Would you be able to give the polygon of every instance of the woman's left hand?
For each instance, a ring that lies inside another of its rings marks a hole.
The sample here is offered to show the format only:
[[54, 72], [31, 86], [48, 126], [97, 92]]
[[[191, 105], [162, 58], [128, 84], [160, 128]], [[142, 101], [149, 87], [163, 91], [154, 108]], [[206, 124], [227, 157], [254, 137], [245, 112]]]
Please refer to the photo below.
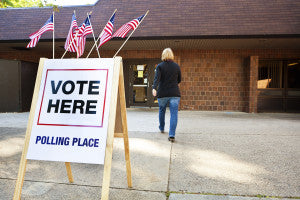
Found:
[[157, 94], [157, 92], [154, 88], [152, 91], [153, 96], [155, 97]]

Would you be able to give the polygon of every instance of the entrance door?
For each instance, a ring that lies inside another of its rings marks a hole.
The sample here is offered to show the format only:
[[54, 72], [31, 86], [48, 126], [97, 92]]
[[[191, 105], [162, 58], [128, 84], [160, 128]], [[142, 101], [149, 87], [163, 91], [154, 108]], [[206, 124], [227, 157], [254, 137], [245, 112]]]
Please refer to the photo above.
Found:
[[258, 112], [300, 112], [300, 59], [294, 60], [264, 60], [260, 61], [259, 65], [258, 76]]
[[128, 95], [126, 95], [127, 103], [130, 106], [153, 107], [158, 106], [157, 99], [152, 96], [152, 86], [155, 73], [155, 66], [161, 61], [158, 59], [131, 59], [129, 60], [125, 60], [124, 63], [125, 68], [128, 74], [128, 86], [126, 91]]

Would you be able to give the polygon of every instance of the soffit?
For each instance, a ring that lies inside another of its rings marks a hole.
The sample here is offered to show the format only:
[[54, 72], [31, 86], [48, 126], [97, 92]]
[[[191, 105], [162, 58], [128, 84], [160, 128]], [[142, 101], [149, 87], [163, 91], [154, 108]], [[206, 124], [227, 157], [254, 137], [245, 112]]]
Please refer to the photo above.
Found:
[[[129, 40], [122, 49], [125, 50], [161, 50], [167, 47], [169, 47], [175, 50], [196, 49], [208, 50], [227, 49], [299, 49], [300, 45], [300, 38], [267, 38], [269, 39], [261, 38], [252, 38], [248, 39], [242, 38], [240, 39], [178, 39], [156, 40]], [[0, 43], [0, 52], [33, 51], [52, 52], [52, 41], [45, 41], [41, 40], [34, 49], [26, 49], [27, 42], [20, 42]], [[117, 50], [122, 44], [125, 40], [112, 40], [107, 43], [100, 48], [100, 51], [105, 50]], [[63, 51], [64, 41], [56, 41], [55, 46], [56, 50]], [[89, 51], [94, 43], [91, 39], [86, 42], [86, 47], [85, 51]]]

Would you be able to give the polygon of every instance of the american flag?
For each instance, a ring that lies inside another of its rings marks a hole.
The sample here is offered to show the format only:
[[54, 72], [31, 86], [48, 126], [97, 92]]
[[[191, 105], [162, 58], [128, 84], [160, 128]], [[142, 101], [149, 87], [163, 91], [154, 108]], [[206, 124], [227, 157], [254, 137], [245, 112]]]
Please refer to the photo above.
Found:
[[143, 19], [144, 15], [141, 16], [123, 25], [116, 31], [112, 37], [119, 37], [124, 38], [130, 30], [135, 30], [137, 26], [138, 26], [142, 19]]
[[100, 42], [98, 48], [104, 44], [112, 38], [112, 35], [114, 23], [115, 14], [113, 14], [113, 15], [107, 23], [103, 31], [100, 36]]
[[53, 31], [54, 29], [53, 14], [51, 16], [46, 22], [43, 27], [39, 29], [39, 30], [35, 32], [30, 35], [29, 34], [29, 38], [32, 40], [29, 43], [26, 48], [32, 48], [36, 46], [41, 36], [44, 32], [52, 30]]
[[[76, 47], [76, 41], [74, 40], [75, 34], [75, 30], [79, 28], [78, 27], [76, 19], [75, 12], [72, 17], [71, 25], [69, 31], [68, 35], [66, 39], [66, 41], [64, 47], [66, 51], [68, 49], [69, 52], [77, 52]], [[68, 48], [69, 46], [69, 50]]]
[[78, 48], [77, 54], [77, 58], [79, 58], [83, 54], [85, 46], [86, 40], [86, 36], [89, 34], [93, 33], [92, 27], [89, 20], [91, 16], [89, 15], [86, 19], [84, 23], [79, 27], [77, 35], [77, 50]]

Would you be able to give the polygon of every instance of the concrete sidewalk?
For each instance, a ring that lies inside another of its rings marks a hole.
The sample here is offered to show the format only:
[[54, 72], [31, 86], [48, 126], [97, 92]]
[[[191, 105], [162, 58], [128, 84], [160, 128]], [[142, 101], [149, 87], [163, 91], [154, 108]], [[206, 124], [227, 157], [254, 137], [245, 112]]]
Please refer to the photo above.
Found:
[[[140, 109], [136, 108], [127, 110], [130, 142], [130, 148], [133, 182], [133, 189], [127, 189], [125, 162], [122, 139], [115, 138], [111, 178], [110, 199], [151, 200], [179, 200], [183, 199], [194, 200], [245, 200], [272, 199], [300, 199], [300, 114], [252, 114], [237, 112], [212, 112], [180, 111], [175, 143], [170, 143], [167, 139], [167, 133], [163, 134], [158, 132], [158, 109]], [[74, 184], [69, 184], [64, 163], [29, 160], [22, 192], [22, 199], [100, 199], [101, 193], [103, 166], [97, 165], [72, 163], [72, 171], [75, 180]], [[1, 113], [0, 118], [0, 199], [12, 199], [20, 160], [29, 113]], [[169, 112], [165, 119], [169, 118]]]

